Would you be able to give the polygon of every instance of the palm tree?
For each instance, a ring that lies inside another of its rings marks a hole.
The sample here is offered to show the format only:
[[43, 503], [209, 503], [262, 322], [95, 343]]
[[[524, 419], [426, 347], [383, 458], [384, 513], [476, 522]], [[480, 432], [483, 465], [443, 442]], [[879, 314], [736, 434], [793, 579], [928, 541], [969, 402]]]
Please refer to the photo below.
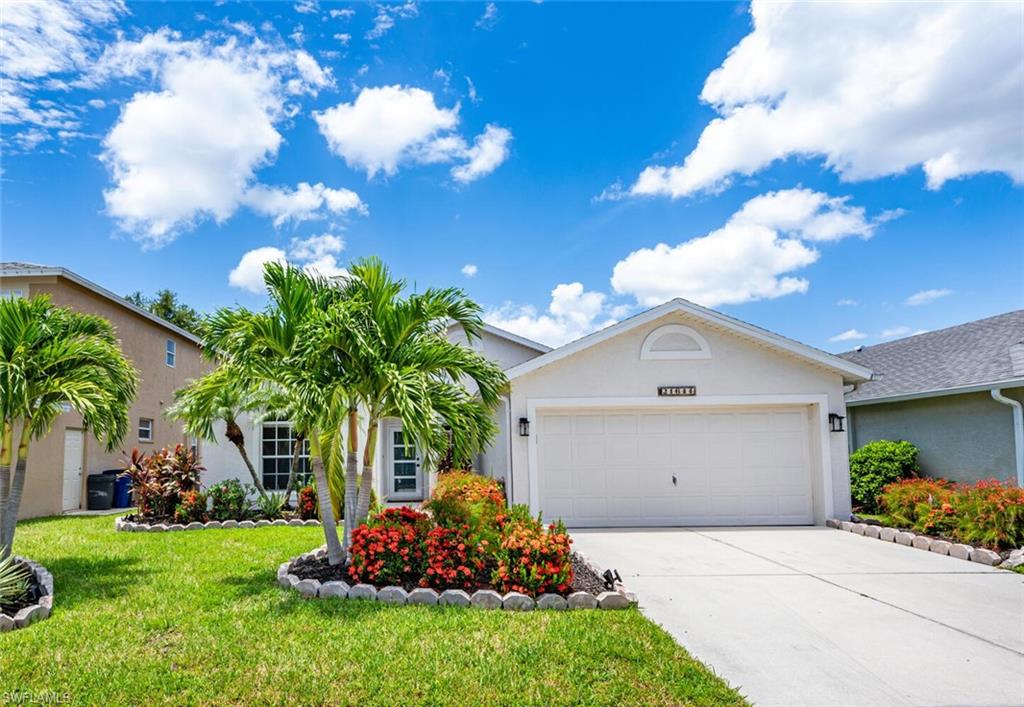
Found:
[[[481, 308], [457, 288], [432, 289], [403, 297], [406, 282], [394, 278], [380, 259], [372, 258], [355, 263], [341, 285], [341, 296], [330, 303], [325, 313], [314, 317], [305, 325], [301, 337], [299, 369], [311, 375], [306, 380], [318, 392], [326, 395], [337, 385], [348, 402], [345, 535], [346, 548], [352, 528], [366, 520], [370, 504], [375, 450], [380, 421], [388, 417], [399, 417], [407, 434], [419, 446], [427, 465], [453, 447], [457, 458], [470, 456], [486, 446], [496, 431], [491, 416], [509, 382], [498, 366], [469, 348], [448, 341], [447, 330], [453, 322], [461, 325], [470, 341], [482, 334]], [[357, 485], [358, 413], [361, 408], [366, 417], [366, 439], [363, 446], [362, 473]], [[464, 383], [472, 382], [477, 390], [474, 396]]]
[[273, 263], [266, 265], [264, 276], [270, 300], [263, 312], [256, 312], [241, 308], [218, 310], [207, 320], [203, 335], [204, 347], [240, 380], [263, 401], [264, 408], [275, 411], [290, 421], [296, 431], [310, 441], [310, 462], [316, 484], [322, 522], [330, 564], [340, 564], [344, 559], [344, 551], [338, 537], [335, 517], [324, 460], [324, 444], [335, 440], [346, 405], [338, 396], [341, 390], [334, 385], [332, 396], [309, 396], [306, 388], [297, 384], [307, 376], [294, 359], [300, 332], [304, 325], [327, 309], [329, 303], [340, 296], [340, 290], [325, 278], [312, 276], [290, 266]]
[[182, 421], [188, 434], [210, 441], [215, 441], [214, 423], [220, 421], [225, 422], [225, 437], [235, 446], [245, 465], [259, 494], [266, 499], [266, 491], [246, 450], [244, 434], [236, 419], [239, 414], [259, 408], [252, 388], [244, 378], [237, 366], [225, 363], [213, 371], [197, 379], [175, 392], [175, 404], [168, 409], [167, 414], [171, 417]]
[[[122, 354], [111, 323], [101, 317], [54, 306], [46, 295], [29, 299], [17, 298], [0, 299], [0, 413], [3, 419], [0, 434], [0, 558], [10, 555], [25, 481], [28, 454], [31, 442], [46, 435], [66, 403], [81, 415], [84, 423], [98, 439], [103, 438], [108, 449], [113, 449], [123, 438], [129, 427], [129, 408], [136, 395], [137, 375], [132, 363]], [[11, 470], [12, 456], [16, 459], [12, 476]], [[17, 456], [14, 451], [17, 431]]]

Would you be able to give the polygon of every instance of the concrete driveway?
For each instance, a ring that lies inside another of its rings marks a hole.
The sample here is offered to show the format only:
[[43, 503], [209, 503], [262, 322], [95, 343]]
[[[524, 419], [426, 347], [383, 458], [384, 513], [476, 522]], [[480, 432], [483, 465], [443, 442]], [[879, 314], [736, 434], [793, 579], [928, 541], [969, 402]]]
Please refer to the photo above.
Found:
[[1024, 576], [828, 528], [702, 528], [573, 530], [577, 548], [601, 566], [618, 568], [628, 588], [637, 592], [642, 612], [669, 631], [683, 646], [758, 705], [1024, 705]]

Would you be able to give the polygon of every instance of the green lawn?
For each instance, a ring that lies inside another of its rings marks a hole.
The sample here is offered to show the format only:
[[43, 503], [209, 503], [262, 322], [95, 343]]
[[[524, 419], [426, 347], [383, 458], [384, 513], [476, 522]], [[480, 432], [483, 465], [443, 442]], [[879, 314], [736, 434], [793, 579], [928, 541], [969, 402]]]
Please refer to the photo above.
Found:
[[355, 601], [305, 601], [275, 584], [278, 564], [323, 542], [319, 528], [272, 527], [255, 530], [217, 530], [164, 534], [115, 534], [110, 516], [41, 519], [20, 524], [14, 550], [46, 565], [56, 577], [55, 609], [51, 618], [27, 629], [0, 635], [0, 697], [15, 690], [68, 695], [75, 704], [317, 703], [322, 704], [745, 704], [742, 698], [635, 610], [513, 614], [454, 608], [398, 607]]

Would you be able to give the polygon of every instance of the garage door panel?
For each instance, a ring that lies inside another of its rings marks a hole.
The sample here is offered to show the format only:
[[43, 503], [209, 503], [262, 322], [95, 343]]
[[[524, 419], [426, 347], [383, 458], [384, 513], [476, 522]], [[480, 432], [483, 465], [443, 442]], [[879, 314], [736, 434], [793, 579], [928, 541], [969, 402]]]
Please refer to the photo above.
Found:
[[569, 526], [727, 524], [788, 524], [811, 523], [812, 515], [810, 446], [807, 409], [677, 410], [670, 412], [615, 409], [582, 413], [541, 413], [538, 426], [537, 455], [541, 506], [546, 518], [562, 517]]

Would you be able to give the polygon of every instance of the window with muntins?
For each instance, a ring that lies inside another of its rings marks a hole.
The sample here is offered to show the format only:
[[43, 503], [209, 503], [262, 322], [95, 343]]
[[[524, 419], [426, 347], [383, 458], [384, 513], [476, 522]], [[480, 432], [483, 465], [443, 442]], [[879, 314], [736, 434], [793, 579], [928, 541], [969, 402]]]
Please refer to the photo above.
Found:
[[153, 419], [147, 418], [140, 418], [138, 426], [138, 437], [139, 441], [153, 441]]
[[174, 340], [168, 339], [166, 343], [166, 356], [165, 361], [167, 366], [171, 367], [175, 367], [176, 353], [176, 343]]
[[[291, 423], [284, 421], [269, 421], [262, 424], [261, 453], [261, 474], [264, 487], [269, 491], [283, 491], [287, 487], [296, 437]], [[309, 442], [305, 440], [302, 446], [297, 474], [299, 486], [306, 485], [310, 479]]]

